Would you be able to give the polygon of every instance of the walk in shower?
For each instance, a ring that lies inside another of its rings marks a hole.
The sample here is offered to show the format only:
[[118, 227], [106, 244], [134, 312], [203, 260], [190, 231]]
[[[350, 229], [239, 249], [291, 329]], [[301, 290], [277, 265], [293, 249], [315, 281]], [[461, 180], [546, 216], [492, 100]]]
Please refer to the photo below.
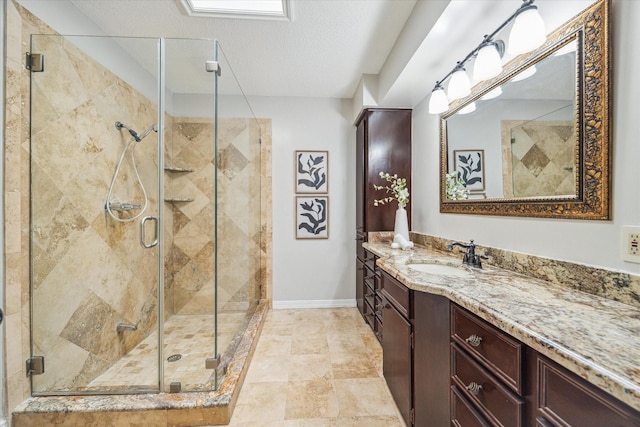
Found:
[[31, 108], [30, 161], [31, 357], [27, 363], [34, 395], [140, 393], [215, 390], [223, 377], [229, 359], [260, 298], [263, 269], [261, 198], [261, 129], [248, 104], [218, 43], [211, 40], [32, 35], [29, 55]]

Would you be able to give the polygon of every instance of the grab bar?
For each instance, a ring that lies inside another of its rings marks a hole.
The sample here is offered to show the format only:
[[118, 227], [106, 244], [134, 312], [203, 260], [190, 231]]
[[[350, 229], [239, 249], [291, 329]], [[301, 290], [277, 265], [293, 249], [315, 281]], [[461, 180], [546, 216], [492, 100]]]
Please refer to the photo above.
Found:
[[[148, 249], [153, 247], [157, 245], [159, 240], [159, 222], [157, 217], [151, 216], [146, 216], [141, 220], [140, 225], [140, 242], [143, 247]], [[145, 225], [148, 220], [152, 220], [156, 223], [154, 227], [155, 233], [154, 240], [150, 243], [146, 243], [145, 232]]]

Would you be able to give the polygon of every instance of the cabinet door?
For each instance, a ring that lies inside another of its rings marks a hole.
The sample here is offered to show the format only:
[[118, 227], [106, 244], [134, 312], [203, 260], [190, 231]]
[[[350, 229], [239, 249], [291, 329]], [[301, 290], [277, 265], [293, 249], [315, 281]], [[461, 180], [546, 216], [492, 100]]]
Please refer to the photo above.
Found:
[[[396, 403], [407, 425], [411, 427], [412, 393], [412, 349], [411, 343], [412, 325], [390, 304], [385, 302], [382, 310], [384, 327], [383, 352], [383, 374]], [[384, 289], [382, 293], [384, 300]]]
[[[362, 133], [364, 145], [364, 155], [363, 184], [364, 196], [363, 201], [364, 231], [389, 231], [394, 229], [397, 204], [393, 203], [374, 207], [374, 200], [385, 196], [384, 192], [376, 191], [372, 184], [384, 185], [388, 183], [380, 178], [379, 172], [386, 172], [406, 178], [408, 191], [411, 192], [411, 122], [412, 114], [411, 110], [395, 109], [368, 109], [358, 126], [357, 138], [360, 138], [360, 124], [364, 123], [364, 128]], [[411, 223], [411, 208], [409, 204], [406, 208], [408, 214], [409, 226]]]
[[[640, 427], [640, 414], [636, 411], [602, 392], [595, 387], [563, 368], [539, 355], [537, 359], [538, 391], [538, 414], [552, 425], [570, 426], [579, 427], [585, 426], [594, 427]], [[538, 424], [544, 425], [538, 418]]]
[[356, 232], [364, 234], [367, 230], [365, 229], [364, 218], [365, 190], [364, 192], [365, 172], [365, 150], [366, 128], [366, 116], [357, 124], [356, 141]]
[[449, 300], [445, 297], [422, 292], [413, 292], [413, 324], [414, 342], [413, 357], [414, 417], [416, 426], [445, 427], [450, 426], [450, 409], [449, 396], [450, 369], [449, 344], [450, 337], [449, 316]]

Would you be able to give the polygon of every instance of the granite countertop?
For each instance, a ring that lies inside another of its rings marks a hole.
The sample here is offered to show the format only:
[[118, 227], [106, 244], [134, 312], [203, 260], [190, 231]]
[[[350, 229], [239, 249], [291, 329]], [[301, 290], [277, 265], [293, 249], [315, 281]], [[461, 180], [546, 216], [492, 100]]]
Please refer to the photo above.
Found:
[[[535, 278], [486, 265], [479, 269], [462, 266], [461, 255], [429, 249], [417, 246], [410, 250], [391, 249], [389, 243], [369, 243], [364, 244], [365, 248], [380, 257], [376, 264], [411, 289], [444, 296], [482, 318], [637, 410], [640, 410], [640, 309], [626, 304], [575, 290]], [[456, 266], [468, 273], [462, 276], [440, 275], [416, 271], [407, 267], [411, 263], [435, 263]]]

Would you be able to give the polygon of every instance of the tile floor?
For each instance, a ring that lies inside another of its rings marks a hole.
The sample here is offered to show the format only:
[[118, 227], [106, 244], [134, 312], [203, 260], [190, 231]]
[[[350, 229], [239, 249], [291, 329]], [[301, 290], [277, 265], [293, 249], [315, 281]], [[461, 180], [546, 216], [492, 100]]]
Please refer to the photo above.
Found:
[[382, 375], [382, 350], [374, 335], [355, 308], [332, 309], [271, 310], [268, 314], [229, 426], [309, 427], [322, 426], [349, 427], [405, 427]]

